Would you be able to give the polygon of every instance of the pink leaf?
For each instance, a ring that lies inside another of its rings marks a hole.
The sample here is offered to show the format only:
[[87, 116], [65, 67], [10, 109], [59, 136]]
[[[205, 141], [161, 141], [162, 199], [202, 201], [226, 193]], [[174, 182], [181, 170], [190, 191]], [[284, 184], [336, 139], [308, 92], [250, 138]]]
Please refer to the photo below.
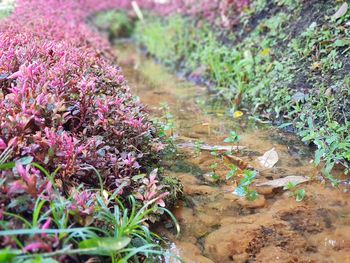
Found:
[[0, 138], [0, 150], [3, 150], [7, 148], [7, 146], [3, 139]]

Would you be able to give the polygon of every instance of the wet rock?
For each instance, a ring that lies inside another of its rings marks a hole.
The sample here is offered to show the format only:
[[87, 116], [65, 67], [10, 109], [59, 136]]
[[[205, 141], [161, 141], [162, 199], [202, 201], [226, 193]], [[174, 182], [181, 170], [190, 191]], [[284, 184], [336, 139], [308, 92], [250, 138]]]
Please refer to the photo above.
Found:
[[273, 195], [274, 193], [274, 188], [269, 186], [260, 186], [262, 187], [257, 187], [256, 190], [260, 195]]
[[210, 126], [201, 124], [197, 124], [192, 127], [192, 130], [195, 134], [199, 134], [204, 135], [210, 134]]
[[254, 230], [255, 226], [247, 224], [242, 224], [240, 225], [230, 225], [224, 226], [213, 232], [209, 234], [205, 240], [205, 249], [209, 256], [216, 262], [226, 263], [227, 262], [246, 262], [248, 258], [248, 253], [247, 255], [246, 250], [250, 242], [254, 237]]
[[224, 200], [235, 202], [236, 202], [241, 198], [239, 197], [238, 196], [233, 194], [232, 192], [233, 191], [224, 193]]
[[189, 185], [198, 184], [201, 182], [193, 175], [188, 173], [176, 173], [171, 175], [175, 176], [180, 179], [181, 183], [184, 185], [191, 184]]
[[303, 233], [309, 233], [313, 234], [322, 232], [326, 228], [330, 228], [331, 226], [332, 217], [330, 211], [323, 209], [313, 209], [299, 208], [298, 210], [286, 211], [279, 214], [279, 218], [289, 223], [291, 228], [295, 231]]
[[184, 173], [176, 174], [176, 173], [173, 175], [180, 179], [181, 182], [183, 186], [184, 194], [189, 196], [194, 195], [211, 195], [216, 193], [217, 189], [213, 187], [202, 185], [200, 181], [193, 175], [188, 173]]
[[176, 173], [172, 176], [175, 176], [180, 179], [181, 182], [183, 186], [183, 190], [184, 194], [189, 196], [196, 195], [211, 195], [215, 194], [218, 190], [214, 187], [211, 187], [206, 185], [202, 185], [201, 183], [194, 175], [186, 173], [176, 174]]
[[198, 213], [197, 216], [201, 222], [203, 224], [207, 227], [210, 227], [216, 224], [217, 224], [217, 217], [213, 215], [210, 215], [204, 212], [200, 212], [202, 213]]
[[237, 201], [238, 204], [245, 208], [253, 209], [258, 208], [262, 208], [267, 206], [267, 203], [265, 198], [264, 195], [258, 195], [260, 196], [256, 199], [257, 200], [251, 201], [246, 198], [239, 198]]
[[[307, 249], [307, 242], [305, 238], [301, 235], [295, 232], [290, 230], [286, 225], [282, 224], [268, 224], [257, 229], [254, 234], [254, 238], [250, 241], [249, 245], [246, 250], [250, 258], [256, 258], [263, 250], [265, 248], [270, 246], [283, 248], [285, 253], [294, 255], [294, 253], [303, 254]], [[298, 259], [302, 259], [299, 256]]]
[[185, 225], [190, 223], [193, 222], [194, 218], [194, 211], [190, 208], [188, 208], [183, 206], [179, 206], [172, 211], [174, 215], [180, 223]]
[[184, 185], [184, 192], [185, 194], [190, 196], [193, 195], [212, 195], [216, 193], [217, 191], [217, 189], [209, 186], [203, 185]]
[[185, 235], [183, 234], [193, 237], [193, 242], [195, 243], [197, 238], [199, 238], [207, 234], [207, 233], [210, 229], [208, 226], [200, 222], [195, 214], [194, 210], [190, 208], [181, 206], [173, 210], [174, 217], [175, 216], [176, 217], [180, 224], [182, 234]]
[[[350, 226], [339, 226], [335, 231], [329, 230], [318, 234], [311, 237], [311, 244], [317, 247], [318, 247], [319, 252], [326, 254], [327, 253], [328, 254], [332, 253], [332, 254], [337, 251], [347, 251], [349, 254], [349, 259], [350, 257]], [[319, 244], [323, 244], [320, 247]], [[342, 262], [346, 262], [348, 261], [344, 261]]]
[[213, 178], [212, 173], [207, 173], [203, 175], [204, 180], [209, 183], [215, 183], [216, 181], [217, 180]]
[[208, 152], [202, 152], [200, 156], [198, 158], [198, 164], [202, 165], [203, 167], [203, 164], [209, 163], [213, 161]]
[[275, 262], [299, 262], [297, 258], [291, 254], [282, 249], [283, 248], [273, 246], [269, 246], [267, 247], [263, 247], [259, 253], [260, 254], [257, 254], [254, 262], [258, 263]]
[[[231, 194], [225, 194], [223, 199], [219, 199], [221, 200], [216, 202], [211, 202], [205, 206], [209, 209], [212, 209], [216, 211], [217, 211], [218, 215], [228, 211], [231, 213], [229, 214], [238, 214], [238, 210], [240, 210], [240, 207], [234, 199], [229, 198], [230, 195], [233, 195]], [[227, 198], [224, 197], [227, 196]]]
[[[183, 261], [183, 262], [190, 263], [214, 263], [213, 261], [208, 258], [203, 256], [199, 248], [193, 244], [188, 242], [183, 242], [177, 241], [175, 245], [170, 250], [170, 252], [174, 254], [179, 256]], [[179, 261], [175, 259], [170, 259], [169, 263], [179, 263]]]
[[249, 255], [246, 253], [242, 253], [242, 254], [234, 256], [234, 257], [231, 258], [234, 259], [234, 262], [237, 263], [235, 262], [240, 263], [244, 263], [248, 262], [249, 258]]

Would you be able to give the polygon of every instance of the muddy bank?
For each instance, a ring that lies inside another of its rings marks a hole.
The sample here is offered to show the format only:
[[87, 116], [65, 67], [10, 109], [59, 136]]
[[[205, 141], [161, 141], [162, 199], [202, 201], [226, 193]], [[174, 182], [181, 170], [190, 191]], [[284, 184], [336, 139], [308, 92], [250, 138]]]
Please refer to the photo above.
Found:
[[[130, 48], [118, 47], [123, 50], [120, 62], [133, 90], [148, 107], [153, 116], [161, 116], [160, 103], [167, 103], [174, 120], [174, 132], [176, 144], [200, 141], [208, 145], [226, 145], [223, 141], [233, 129], [241, 136], [240, 145], [247, 147], [234, 154], [240, 160], [258, 170], [259, 174], [252, 187], [260, 194], [255, 201], [249, 201], [232, 193], [242, 175], [238, 175], [236, 180], [223, 180], [230, 170], [224, 162], [219, 162], [209, 151], [196, 152], [193, 148], [180, 148], [176, 157], [164, 163], [165, 173], [179, 178], [184, 186], [185, 199], [179, 201], [173, 212], [181, 224], [181, 234], [179, 238], [175, 237], [171, 223], [166, 221], [155, 227], [159, 235], [170, 240], [169, 251], [181, 256], [185, 262], [328, 262], [350, 262], [350, 210], [348, 186], [344, 183], [337, 189], [323, 181], [319, 171], [309, 162], [314, 158], [307, 148], [303, 147], [294, 136], [282, 133], [274, 128], [258, 125], [243, 118], [237, 119], [228, 118], [219, 107], [206, 103], [211, 100], [204, 87], [196, 86], [170, 75], [162, 66], [144, 58], [137, 50]], [[306, 196], [302, 202], [296, 202], [290, 191], [285, 191], [280, 188], [264, 187], [255, 187], [256, 184], [292, 175], [299, 176], [309, 176], [311, 180], [298, 187], [305, 189]], [[279, 161], [272, 169], [263, 169], [257, 165], [257, 157], [274, 147], [278, 153]], [[218, 162], [216, 172], [222, 180], [215, 180], [209, 175], [212, 170], [209, 166]], [[175, 262], [172, 258], [168, 262]]]

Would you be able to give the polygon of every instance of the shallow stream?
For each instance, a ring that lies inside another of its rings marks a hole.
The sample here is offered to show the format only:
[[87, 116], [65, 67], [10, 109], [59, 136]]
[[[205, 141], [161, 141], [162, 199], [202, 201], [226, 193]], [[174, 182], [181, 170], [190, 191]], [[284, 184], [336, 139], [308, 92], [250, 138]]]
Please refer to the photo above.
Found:
[[[179, 202], [173, 211], [181, 226], [181, 234], [177, 239], [167, 221], [157, 225], [156, 231], [160, 236], [165, 237], [171, 242], [169, 250], [183, 258], [186, 263], [265, 262], [350, 262], [350, 195], [348, 186], [344, 184], [337, 188], [324, 181], [312, 163], [313, 154], [293, 136], [282, 132], [275, 128], [258, 125], [244, 117], [235, 119], [229, 116], [218, 106], [212, 105], [212, 95], [208, 94], [206, 88], [194, 85], [168, 72], [164, 67], [145, 57], [133, 45], [117, 46], [119, 63], [122, 67], [134, 94], [138, 95], [143, 103], [147, 105], [152, 117], [160, 116], [160, 103], [167, 103], [174, 120], [175, 143], [186, 147], [179, 148], [179, 154], [166, 164], [166, 174], [178, 177], [184, 186], [184, 200]], [[254, 201], [249, 201], [244, 197], [239, 197], [233, 194], [237, 182], [225, 179], [226, 174], [230, 171], [228, 167], [231, 162], [243, 169], [247, 167], [259, 171], [257, 178], [252, 186], [259, 194], [259, 198]], [[192, 145], [200, 145], [199, 141], [208, 146], [229, 146], [222, 141], [229, 135], [230, 131], [236, 131], [241, 137], [239, 145], [246, 148], [235, 152], [233, 157], [220, 159], [214, 156], [208, 151], [199, 151]], [[309, 176], [311, 181], [299, 185], [296, 189], [305, 189], [306, 195], [303, 201], [297, 202], [291, 191], [269, 186], [255, 187], [255, 185], [287, 176]], [[273, 148], [277, 151], [279, 160], [272, 169], [262, 168], [257, 158]], [[209, 174], [214, 171], [209, 167], [217, 162], [215, 172], [222, 180], [217, 181]], [[176, 262], [173, 258], [167, 262]]]

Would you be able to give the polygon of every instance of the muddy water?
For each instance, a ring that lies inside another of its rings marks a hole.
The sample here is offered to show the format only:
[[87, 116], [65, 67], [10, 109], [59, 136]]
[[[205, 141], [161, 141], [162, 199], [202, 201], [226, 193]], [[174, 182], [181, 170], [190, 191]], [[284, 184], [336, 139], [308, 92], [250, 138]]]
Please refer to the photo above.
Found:
[[[167, 169], [166, 174], [179, 178], [184, 186], [185, 199], [177, 204], [173, 211], [181, 226], [181, 234], [177, 239], [167, 221], [159, 225], [156, 230], [160, 235], [169, 239], [171, 243], [169, 250], [183, 258], [185, 262], [211, 263], [246, 262], [350, 262], [350, 196], [346, 184], [336, 189], [322, 181], [318, 171], [311, 165], [312, 154], [291, 135], [284, 134], [273, 128], [260, 127], [244, 118], [234, 119], [225, 115], [225, 111], [209, 103], [212, 98], [207, 93], [205, 88], [190, 84], [167, 72], [163, 67], [144, 57], [133, 48], [118, 47], [120, 56], [120, 62], [133, 90], [149, 108], [151, 115], [159, 116], [160, 103], [167, 103], [174, 117], [175, 127], [173, 131], [176, 143], [187, 143], [199, 140], [209, 145], [227, 145], [222, 142], [232, 129], [241, 136], [240, 143], [245, 149], [235, 153], [235, 157], [240, 158], [239, 165], [248, 165], [258, 170], [259, 174], [256, 183], [285, 177], [290, 175], [311, 176], [311, 181], [297, 187], [306, 189], [306, 196], [303, 202], [296, 202], [289, 192], [269, 187], [262, 188], [256, 187], [260, 195], [256, 201], [248, 201], [233, 194], [236, 182], [224, 180], [217, 182], [210, 175], [210, 164], [219, 163], [215, 171], [223, 180], [229, 169], [226, 158], [222, 161], [205, 151], [198, 152], [190, 148], [181, 148], [178, 155], [165, 165]], [[261, 168], [255, 159], [274, 147], [279, 156], [279, 160], [273, 169]], [[176, 262], [173, 258], [167, 262]]]

